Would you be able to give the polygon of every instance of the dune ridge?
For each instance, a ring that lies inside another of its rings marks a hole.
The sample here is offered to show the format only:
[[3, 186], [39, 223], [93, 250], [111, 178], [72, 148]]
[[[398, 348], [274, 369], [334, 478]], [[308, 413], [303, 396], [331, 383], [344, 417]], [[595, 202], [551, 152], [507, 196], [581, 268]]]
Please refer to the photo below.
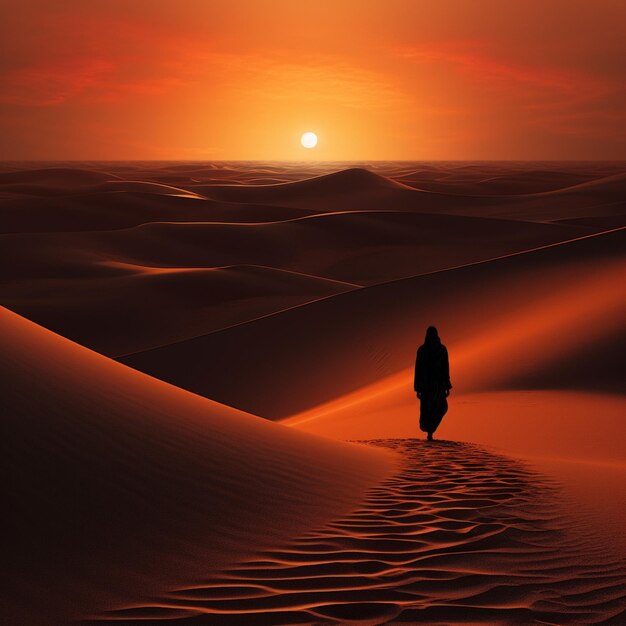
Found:
[[626, 179], [623, 171], [582, 181], [564, 181], [564, 185], [553, 189], [520, 193], [482, 193], [480, 186], [465, 188], [457, 186], [458, 180], [450, 177], [438, 178], [439, 187], [421, 188], [419, 180], [412, 180], [410, 185], [363, 168], [353, 168], [321, 176], [271, 185], [233, 185], [190, 186], [201, 193], [211, 194], [212, 198], [232, 201], [269, 202], [273, 204], [332, 211], [363, 209], [371, 210], [390, 209], [424, 212], [436, 212], [487, 217], [496, 216], [526, 221], [549, 221], [573, 216], [572, 211], [579, 217], [587, 217], [596, 214], [598, 207], [610, 206], [609, 213], [624, 216], [626, 211], [623, 201]]
[[0, 172], [0, 185], [18, 185], [23, 184], [40, 185], [48, 187], [71, 188], [83, 186], [88, 186], [117, 179], [120, 179], [117, 175], [96, 170], [72, 167], [47, 167], [49, 168], [34, 169], [28, 168], [15, 171]]
[[97, 270], [104, 275], [98, 277], [52, 278], [16, 282], [11, 288], [5, 287], [3, 303], [14, 311], [29, 317], [69, 338], [104, 354], [119, 356], [156, 347], [201, 335], [321, 298], [357, 288], [357, 285], [258, 265], [237, 265], [218, 267], [155, 267], [109, 261]]
[[[189, 166], [187, 175], [183, 175], [184, 169], [179, 169], [135, 167], [104, 163], [110, 173], [89, 168], [51, 167], [40, 169], [21, 169], [0, 173], [0, 192], [7, 194], [24, 194], [31, 203], [50, 194], [74, 196], [77, 190], [92, 197], [83, 199], [82, 206], [88, 210], [91, 203], [112, 192], [201, 199], [208, 203], [210, 198], [218, 215], [237, 213], [237, 205], [273, 205], [269, 212], [276, 212], [279, 207], [289, 207], [292, 213], [308, 209], [320, 210], [389, 209], [446, 212], [468, 211], [477, 215], [497, 214], [507, 210], [518, 219], [526, 204], [540, 195], [545, 208], [549, 208], [549, 203], [564, 195], [570, 200], [585, 202], [590, 195], [619, 198], [623, 188], [623, 172], [609, 166], [602, 171], [563, 174], [547, 189], [523, 191], [523, 184], [530, 185], [541, 176], [553, 181], [557, 173], [521, 171], [520, 176], [498, 190], [488, 183], [503, 178], [497, 167], [488, 176], [488, 170], [466, 170], [459, 176], [458, 168], [447, 171], [444, 164], [432, 170], [404, 170], [395, 164], [369, 164], [365, 167], [337, 167], [338, 171], [323, 171], [333, 165], [328, 163], [316, 172], [314, 168], [288, 173], [284, 167], [281, 173], [288, 178], [281, 180], [274, 177], [281, 168], [269, 169], [261, 167], [256, 173], [241, 169], [198, 167]], [[257, 209], [256, 214], [262, 214], [266, 211]]]
[[[259, 224], [190, 222], [151, 222], [130, 229], [65, 233], [20, 233], [0, 236], [2, 259], [0, 300], [4, 305], [49, 328], [105, 354], [117, 357], [197, 336], [344, 291], [351, 285], [369, 285], [420, 273], [425, 273], [573, 237], [592, 229], [549, 224], [522, 224], [505, 220], [384, 211], [329, 214]], [[128, 271], [130, 267], [171, 269], [168, 275]], [[215, 267], [267, 267], [265, 271], [215, 270]]]

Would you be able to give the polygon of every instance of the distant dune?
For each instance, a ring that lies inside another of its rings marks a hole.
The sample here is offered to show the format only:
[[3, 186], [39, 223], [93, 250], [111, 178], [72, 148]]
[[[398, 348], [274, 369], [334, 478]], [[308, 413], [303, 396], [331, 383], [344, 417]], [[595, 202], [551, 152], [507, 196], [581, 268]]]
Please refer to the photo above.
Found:
[[[190, 186], [195, 190], [216, 199], [267, 203], [322, 210], [362, 210], [399, 209], [407, 211], [457, 213], [487, 217], [496, 217], [533, 221], [547, 221], [575, 216], [567, 212], [575, 207], [577, 216], [595, 215], [599, 205], [608, 208], [610, 214], [626, 214], [624, 195], [626, 188], [626, 176], [623, 172], [581, 182], [579, 178], [563, 178], [564, 186], [538, 193], [532, 190], [514, 193], [514, 185], [509, 185], [499, 195], [488, 189], [483, 192], [484, 183], [474, 182], [467, 188], [467, 177], [462, 178], [464, 185], [458, 186], [459, 179], [451, 176], [438, 179], [438, 187], [434, 188], [432, 182], [422, 190], [419, 178], [411, 180], [411, 185], [406, 185], [363, 169], [355, 168], [306, 180], [274, 185], [248, 186]], [[541, 196], [539, 204], [536, 196]], [[533, 180], [531, 175], [526, 181]]]
[[[2, 236], [2, 303], [27, 317], [109, 356], [119, 356], [207, 333], [358, 286], [367, 285], [435, 271], [567, 239], [594, 231], [593, 226], [531, 223], [499, 219], [392, 211], [340, 212], [262, 223], [179, 222], [157, 221], [126, 229], [108, 230], [114, 210], [124, 222], [148, 218], [152, 200], [137, 204], [138, 198], [130, 202], [127, 194], [112, 195], [116, 208], [108, 210], [105, 195], [99, 196], [98, 213], [107, 224], [104, 229], [81, 232], [14, 233]], [[167, 209], [170, 215], [205, 201], [168, 197], [181, 203]], [[70, 213], [59, 212], [51, 205], [44, 210], [49, 221], [66, 219], [75, 225]], [[272, 267], [253, 274], [223, 267]], [[68, 210], [84, 215], [80, 204]], [[12, 208], [27, 220], [20, 206]], [[90, 218], [94, 226], [99, 219], [94, 212]]]
[[80, 343], [105, 354], [118, 356], [175, 342], [237, 324], [314, 300], [354, 289], [357, 285], [266, 267], [244, 265], [209, 268], [187, 268], [183, 267], [157, 268], [113, 262], [103, 262], [102, 276], [84, 276], [77, 270], [74, 277], [16, 281], [11, 288], [5, 288], [4, 305]]
[[13, 195], [0, 199], [0, 233], [78, 232], [123, 229], [155, 221], [203, 221], [260, 223], [302, 217], [316, 212], [312, 210], [253, 204], [238, 204], [218, 202], [201, 198], [191, 192], [180, 194], [146, 193], [146, 188], [111, 192], [99, 187], [62, 196], [49, 194], [37, 197]]
[[486, 201], [469, 196], [422, 191], [363, 168], [352, 168], [304, 180], [271, 185], [218, 186], [192, 185], [192, 189], [216, 199], [243, 202], [259, 202], [329, 211], [330, 210], [395, 209], [421, 211], [427, 211], [444, 207], [475, 205]]
[[621, 173], [557, 189], [539, 193], [533, 193], [517, 196], [500, 197], [497, 203], [487, 204], [477, 210], [471, 209], [460, 212], [456, 206], [453, 212], [490, 217], [496, 217], [538, 222], [544, 222], [578, 218], [591, 218], [595, 220], [607, 216], [615, 218], [615, 224], [621, 226], [626, 223], [626, 175]]
[[[618, 286], [626, 268], [624, 255], [625, 229], [508, 257], [357, 290], [227, 330], [124, 358], [125, 363], [190, 390], [266, 417], [281, 418], [314, 406], [409, 368], [426, 326], [436, 322], [457, 360], [464, 358], [457, 385], [466, 392], [489, 388], [514, 388], [530, 384], [553, 385], [581, 385], [586, 388], [621, 386], [626, 295]], [[278, 386], [287, 390], [279, 396], [267, 392]], [[245, 355], [236, 351], [237, 344], [249, 347]], [[561, 368], [568, 370], [568, 376], [560, 376]], [[539, 341], [541, 346], [532, 351], [532, 344]]]
[[143, 181], [125, 181], [118, 180], [114, 181], [107, 181], [95, 186], [94, 191], [99, 192], [99, 191], [112, 193], [127, 192], [136, 192], [149, 194], [184, 197], [199, 199], [205, 199], [204, 197], [196, 193], [177, 187], [167, 184]]
[[363, 168], [348, 168], [339, 171], [310, 178], [299, 181], [274, 184], [234, 186], [209, 186], [205, 189], [215, 197], [230, 200], [239, 200], [243, 198], [266, 199], [285, 201], [291, 198], [296, 201], [307, 201], [322, 197], [360, 193], [392, 192], [399, 190], [411, 190], [411, 188], [384, 176]]
[[[256, 224], [163, 221], [149, 222], [133, 228], [105, 232], [18, 234], [3, 236], [4, 248], [16, 267], [13, 275], [53, 276], [58, 266], [70, 269], [71, 264], [77, 264], [76, 272], [102, 273], [94, 265], [99, 259], [162, 267], [211, 267], [236, 264], [258, 264], [362, 284], [366, 284], [423, 273], [558, 241], [593, 232], [595, 228], [562, 224], [540, 224], [472, 217], [394, 212], [367, 212], [343, 212]], [[35, 250], [25, 250], [26, 241], [36, 242]]]
[[45, 187], [47, 189], [55, 188], [70, 189], [85, 186], [91, 186], [119, 178], [116, 175], [89, 169], [62, 167], [49, 167], [51, 168], [35, 169], [28, 168], [15, 171], [0, 172], [0, 185], [4, 186], [19, 185], [29, 185]]
[[426, 180], [423, 172], [409, 172], [401, 175], [399, 180], [410, 186], [414, 184], [424, 189], [432, 191], [449, 191], [453, 188], [458, 193], [464, 193], [472, 195], [523, 195], [560, 189], [591, 180], [596, 179], [592, 172], [580, 172], [528, 169], [520, 171], [510, 171], [502, 172], [502, 167], [494, 169], [481, 171], [483, 178], [477, 176], [477, 171], [457, 173], [432, 173]]

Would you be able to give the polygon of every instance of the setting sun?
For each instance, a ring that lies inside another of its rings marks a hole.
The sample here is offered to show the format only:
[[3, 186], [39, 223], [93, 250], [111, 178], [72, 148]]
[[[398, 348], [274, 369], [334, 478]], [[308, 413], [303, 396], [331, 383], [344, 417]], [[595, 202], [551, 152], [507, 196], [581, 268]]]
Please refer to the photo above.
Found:
[[303, 147], [310, 149], [314, 148], [317, 145], [318, 139], [316, 134], [312, 132], [305, 132], [302, 136], [300, 141]]

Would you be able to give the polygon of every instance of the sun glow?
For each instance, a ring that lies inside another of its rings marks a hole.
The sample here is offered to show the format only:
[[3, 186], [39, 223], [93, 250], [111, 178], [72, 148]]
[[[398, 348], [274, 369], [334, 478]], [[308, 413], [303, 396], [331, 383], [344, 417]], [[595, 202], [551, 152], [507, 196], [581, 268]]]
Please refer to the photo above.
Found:
[[304, 133], [301, 137], [301, 143], [303, 147], [310, 149], [314, 148], [317, 144], [318, 140], [317, 135], [314, 133], [309, 131]]

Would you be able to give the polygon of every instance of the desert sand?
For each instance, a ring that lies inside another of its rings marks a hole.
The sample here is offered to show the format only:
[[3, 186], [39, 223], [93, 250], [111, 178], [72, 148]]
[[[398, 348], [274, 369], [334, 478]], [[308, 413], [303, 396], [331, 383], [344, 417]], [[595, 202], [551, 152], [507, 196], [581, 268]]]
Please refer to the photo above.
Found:
[[2, 309], [2, 337], [4, 400], [3, 436], [9, 489], [5, 503], [13, 521], [8, 549], [8, 597], [15, 606], [14, 623], [52, 623], [80, 616], [87, 608], [125, 599], [128, 594], [146, 596], [158, 589], [174, 587], [191, 576], [205, 576], [231, 559], [297, 528], [304, 530], [355, 503], [371, 482], [390, 472], [392, 460], [353, 445], [314, 438], [188, 393], [130, 369]]
[[[273, 624], [325, 623], [620, 624], [626, 619], [626, 545], [622, 530], [626, 513], [624, 436], [626, 319], [626, 169], [623, 163], [218, 163], [5, 163], [0, 167], [1, 265], [4, 425], [10, 519], [6, 615], [16, 624], [98, 623]], [[453, 387], [449, 412], [431, 445], [423, 441], [411, 379], [414, 354], [428, 324], [436, 324], [449, 351]]]

